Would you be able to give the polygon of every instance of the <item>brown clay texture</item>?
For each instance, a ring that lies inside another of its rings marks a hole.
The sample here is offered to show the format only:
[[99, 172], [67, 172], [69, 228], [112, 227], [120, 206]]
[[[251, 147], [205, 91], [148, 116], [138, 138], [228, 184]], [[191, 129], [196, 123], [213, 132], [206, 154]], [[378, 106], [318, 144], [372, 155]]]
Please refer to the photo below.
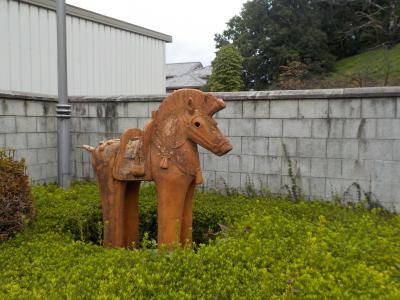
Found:
[[91, 159], [100, 191], [104, 225], [104, 245], [108, 247], [126, 247], [137, 246], [139, 241], [139, 219], [138, 206], [139, 190], [141, 181], [154, 181], [156, 185], [158, 205], [158, 244], [170, 247], [175, 244], [184, 245], [191, 245], [192, 237], [192, 218], [193, 196], [196, 184], [201, 184], [203, 180], [197, 146], [200, 145], [206, 149], [220, 156], [230, 151], [232, 146], [227, 138], [222, 134], [213, 118], [214, 114], [225, 107], [224, 101], [211, 94], [192, 89], [182, 89], [175, 92], [165, 98], [158, 109], [152, 113], [152, 118], [143, 130], [135, 128], [126, 129], [119, 139], [102, 141], [95, 147], [85, 145], [82, 147], [91, 152]]

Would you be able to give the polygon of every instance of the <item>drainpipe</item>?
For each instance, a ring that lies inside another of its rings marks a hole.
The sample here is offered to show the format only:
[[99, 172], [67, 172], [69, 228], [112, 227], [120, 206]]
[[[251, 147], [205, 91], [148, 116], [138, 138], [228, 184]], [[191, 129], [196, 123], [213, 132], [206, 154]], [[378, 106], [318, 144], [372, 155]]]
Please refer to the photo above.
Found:
[[57, 125], [58, 169], [58, 183], [62, 188], [67, 189], [70, 184], [70, 174], [71, 166], [70, 153], [71, 143], [70, 128], [71, 106], [68, 101], [67, 78], [67, 64], [66, 41], [66, 23], [65, 0], [57, 0], [56, 3], [57, 27], [57, 54], [58, 76], [58, 103], [56, 107]]

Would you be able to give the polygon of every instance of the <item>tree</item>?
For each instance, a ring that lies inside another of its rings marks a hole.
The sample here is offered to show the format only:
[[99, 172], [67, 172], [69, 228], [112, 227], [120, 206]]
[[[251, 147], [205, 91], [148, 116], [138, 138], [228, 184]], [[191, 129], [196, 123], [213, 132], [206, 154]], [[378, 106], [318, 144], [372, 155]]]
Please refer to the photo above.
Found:
[[334, 1], [320, 0], [315, 0], [320, 15], [322, 30], [328, 35], [328, 45], [332, 54], [340, 58], [351, 56], [365, 50], [382, 46], [386, 46], [391, 47], [400, 41], [400, 1], [396, 0], [338, 0]]
[[230, 44], [226, 44], [217, 53], [215, 58], [212, 63], [212, 73], [209, 79], [208, 84], [210, 91], [240, 91], [243, 87], [243, 81], [241, 76], [242, 70], [242, 63], [243, 59], [236, 47]]
[[400, 41], [400, 4], [399, 0], [364, 0], [363, 6], [362, 10], [356, 12], [357, 26], [350, 28], [349, 33], [351, 34], [363, 32], [364, 33], [368, 33], [374, 40], [375, 44], [379, 45], [383, 45], [391, 47]]
[[247, 89], [266, 89], [278, 75], [281, 67], [287, 65], [292, 61], [298, 61], [309, 66], [309, 71], [316, 73], [323, 72], [331, 68], [335, 58], [329, 51], [327, 44], [328, 39], [326, 35], [321, 29], [320, 19], [313, 1], [305, 0], [255, 0], [245, 3], [239, 16], [233, 17], [228, 23], [228, 28], [221, 34], [216, 34], [217, 48], [231, 42], [238, 48], [244, 59], [244, 71], [243, 78]]
[[327, 42], [330, 52], [339, 59], [354, 55], [364, 48], [368, 48], [368, 42], [371, 38], [360, 32], [349, 33], [351, 28], [358, 26], [359, 22], [355, 17], [357, 12], [363, 9], [363, 3], [367, 0], [356, 0], [350, 1], [346, 0], [326, 1], [327, 0], [318, 1], [314, 0], [316, 4], [320, 20], [321, 20], [321, 30], [326, 33], [328, 40]]
[[218, 48], [230, 42], [237, 47], [243, 57], [243, 77], [246, 89], [261, 89], [268, 88], [278, 78], [283, 66], [289, 66], [293, 61], [307, 66], [310, 76], [322, 74], [331, 69], [336, 58], [344, 58], [381, 45], [391, 47], [400, 41], [400, 0], [251, 0], [243, 5], [240, 15], [233, 17], [227, 24], [227, 28], [223, 33], [214, 35]]

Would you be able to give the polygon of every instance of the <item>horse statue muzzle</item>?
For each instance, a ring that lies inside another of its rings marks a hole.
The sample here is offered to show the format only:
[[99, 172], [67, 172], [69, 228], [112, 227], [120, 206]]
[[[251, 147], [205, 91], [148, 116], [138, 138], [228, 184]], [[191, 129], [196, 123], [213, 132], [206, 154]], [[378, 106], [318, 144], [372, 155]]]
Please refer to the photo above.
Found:
[[225, 107], [224, 101], [211, 94], [191, 89], [182, 89], [175, 92], [165, 98], [158, 109], [152, 113], [152, 118], [143, 130], [132, 128], [126, 130], [119, 139], [114, 139], [100, 142], [96, 147], [82, 146], [92, 154], [91, 159], [100, 193], [104, 225], [104, 245], [110, 247], [129, 247], [133, 245], [138, 246], [139, 240], [139, 218], [138, 209], [139, 189], [141, 181], [154, 181], [156, 186], [158, 206], [157, 218], [158, 226], [158, 244], [170, 246], [177, 243], [181, 245], [192, 243], [192, 218], [193, 196], [196, 184], [204, 183], [201, 170], [197, 145], [201, 146], [219, 156], [224, 155], [232, 149], [232, 145], [219, 129], [213, 115]]

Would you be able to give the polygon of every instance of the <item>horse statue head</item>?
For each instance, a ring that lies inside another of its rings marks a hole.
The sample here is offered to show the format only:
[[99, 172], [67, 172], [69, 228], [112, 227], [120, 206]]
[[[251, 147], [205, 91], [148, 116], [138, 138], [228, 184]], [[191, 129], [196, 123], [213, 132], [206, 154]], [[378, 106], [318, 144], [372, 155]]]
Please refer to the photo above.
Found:
[[176, 91], [164, 99], [158, 110], [153, 113], [157, 134], [163, 143], [169, 147], [175, 149], [187, 141], [197, 144], [214, 153], [220, 156], [225, 154], [231, 150], [232, 146], [229, 141], [222, 133], [217, 126], [217, 122], [213, 119], [213, 115], [225, 107], [224, 101], [209, 93], [204, 93], [198, 90], [190, 89], [185, 89]]

